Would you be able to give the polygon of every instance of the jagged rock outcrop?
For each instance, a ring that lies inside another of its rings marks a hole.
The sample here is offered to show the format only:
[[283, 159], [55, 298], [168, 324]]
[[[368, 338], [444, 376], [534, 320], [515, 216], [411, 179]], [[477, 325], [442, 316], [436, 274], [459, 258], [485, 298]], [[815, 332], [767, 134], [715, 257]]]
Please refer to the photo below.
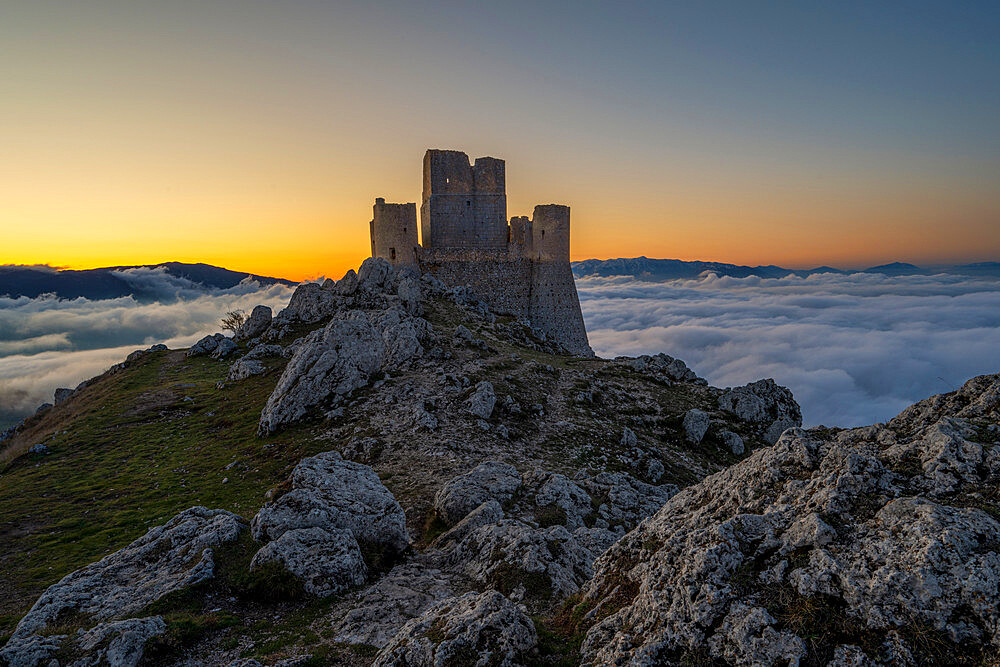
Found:
[[681, 360], [662, 353], [653, 355], [642, 355], [633, 358], [627, 357], [617, 357], [614, 362], [623, 364], [641, 372], [670, 381], [681, 381], [706, 383], [701, 379]]
[[419, 618], [409, 621], [378, 655], [373, 665], [380, 667], [428, 667], [453, 664], [457, 665], [511, 667], [524, 664], [525, 660], [538, 641], [537, 634], [531, 619], [515, 605], [497, 591], [488, 591], [480, 594], [473, 592], [440, 601], [425, 611]]
[[509, 464], [491, 461], [483, 463], [467, 473], [454, 478], [444, 485], [435, 495], [434, 506], [438, 516], [450, 526], [457, 523], [470, 512], [485, 502], [493, 500], [503, 503], [510, 499], [521, 484], [521, 476], [515, 467]]
[[785, 429], [803, 425], [801, 411], [791, 392], [786, 388], [776, 384], [772, 379], [768, 378], [737, 387], [725, 390], [719, 398], [718, 404], [721, 409], [731, 413], [741, 420], [754, 426], [758, 435], [768, 443], [774, 444]]
[[260, 422], [260, 432], [269, 433], [304, 416], [310, 408], [330, 398], [337, 398], [367, 385], [383, 363], [385, 356], [385, 345], [382, 338], [364, 316], [334, 319], [325, 327], [310, 334], [290, 361], [263, 409]]
[[971, 380], [959, 393], [918, 403], [887, 424], [835, 432], [787, 430], [775, 446], [754, 452], [747, 459], [680, 492], [650, 519], [611, 547], [595, 564], [595, 578], [585, 586], [585, 599], [595, 612], [582, 650], [585, 664], [677, 664], [707, 647], [709, 658], [736, 664], [770, 664], [808, 660], [822, 664], [836, 656], [882, 666], [888, 653], [922, 655], [932, 645], [943, 662], [976, 653], [988, 654], [1000, 646], [1000, 524], [996, 517], [1000, 466], [999, 446], [980, 442], [1000, 416], [1000, 375]]
[[305, 416], [309, 410], [321, 405], [334, 405], [343, 397], [369, 384], [376, 373], [398, 366], [424, 353], [421, 341], [429, 337], [430, 327], [425, 320], [411, 317], [396, 307], [380, 311], [346, 311], [336, 316], [323, 328], [308, 335], [291, 358], [261, 414], [259, 430], [263, 434], [272, 432]]
[[238, 342], [254, 339], [261, 335], [270, 327], [272, 319], [272, 312], [271, 308], [263, 305], [259, 305], [254, 307], [250, 315], [238, 329], [234, 333], [233, 339]]
[[349, 530], [360, 544], [375, 545], [394, 553], [404, 550], [409, 542], [403, 510], [370, 467], [355, 462], [342, 460], [337, 452], [328, 452], [301, 460], [290, 476], [291, 490], [265, 505], [254, 518], [251, 524], [253, 537], [259, 541], [276, 540], [288, 531], [305, 528], [319, 527], [328, 531]]
[[239, 350], [239, 346], [230, 338], [224, 337], [219, 340], [214, 350], [212, 351], [210, 356], [214, 359], [220, 359], [228, 357], [234, 354]]
[[[152, 529], [126, 547], [65, 577], [47, 589], [20, 622], [0, 655], [11, 664], [20, 664], [25, 655], [39, 654], [41, 644], [52, 644], [36, 637], [68, 614], [85, 616], [97, 622], [126, 618], [166, 595], [212, 578], [214, 574], [214, 548], [237, 539], [247, 525], [240, 517], [228, 511], [193, 507], [182, 512], [163, 525]], [[125, 632], [126, 625], [112, 625], [100, 630], [101, 640], [95, 640], [96, 647], [109, 632]], [[132, 639], [125, 638], [124, 643], [133, 644]]]
[[227, 339], [221, 332], [203, 337], [187, 350], [186, 356], [191, 357], [196, 356], [209, 355], [216, 351], [221, 341]]

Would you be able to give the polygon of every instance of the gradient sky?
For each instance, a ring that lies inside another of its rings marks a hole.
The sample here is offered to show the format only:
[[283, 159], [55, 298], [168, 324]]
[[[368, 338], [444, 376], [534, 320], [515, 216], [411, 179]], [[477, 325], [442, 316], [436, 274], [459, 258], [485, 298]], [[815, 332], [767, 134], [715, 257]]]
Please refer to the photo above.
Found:
[[641, 255], [755, 264], [862, 266], [893, 260], [927, 263], [1000, 259], [1000, 4], [993, 2], [610, 2], [378, 3], [212, 0], [50, 2], [4, 2], [0, 28], [0, 263], [45, 263], [74, 267], [173, 260], [210, 262], [241, 270], [298, 278], [341, 274], [367, 256], [372, 200], [419, 201], [422, 152], [430, 146], [507, 159], [509, 214], [529, 214], [535, 203], [561, 202], [572, 206], [574, 259]]

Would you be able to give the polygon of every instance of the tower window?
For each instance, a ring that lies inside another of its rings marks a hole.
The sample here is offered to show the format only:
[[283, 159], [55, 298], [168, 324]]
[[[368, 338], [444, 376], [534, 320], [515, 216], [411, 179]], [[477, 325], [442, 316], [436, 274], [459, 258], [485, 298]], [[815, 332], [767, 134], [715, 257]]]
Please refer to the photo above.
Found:
[[390, 259], [394, 261], [396, 258], [396, 253], [395, 248], [390, 248]]
[[472, 201], [468, 200], [466, 202], [467, 207], [469, 207], [471, 206], [471, 202]]

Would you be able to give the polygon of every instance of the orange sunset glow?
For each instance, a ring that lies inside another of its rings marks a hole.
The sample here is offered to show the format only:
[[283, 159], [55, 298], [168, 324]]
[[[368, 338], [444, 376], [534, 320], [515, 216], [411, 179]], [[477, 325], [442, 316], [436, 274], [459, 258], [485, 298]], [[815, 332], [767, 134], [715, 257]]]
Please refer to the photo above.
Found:
[[[534, 24], [515, 27], [542, 55], [529, 60], [506, 41], [515, 18], [488, 9], [480, 22], [461, 13], [318, 3], [225, 2], [146, 9], [100, 1], [86, 6], [31, 3], [9, 11], [0, 29], [8, 48], [0, 141], [5, 153], [0, 170], [0, 264], [46, 264], [73, 268], [175, 261], [202, 262], [295, 279], [340, 275], [366, 257], [373, 198], [420, 202], [420, 157], [427, 147], [455, 148], [508, 160], [509, 215], [529, 214], [535, 202], [553, 201], [573, 207], [572, 259], [647, 256], [806, 267], [827, 264], [849, 267], [896, 260], [924, 263], [994, 259], [1000, 252], [1000, 167], [995, 78], [988, 83], [985, 54], [940, 40], [927, 45], [944, 63], [900, 69], [917, 45], [875, 46], [887, 72], [849, 57], [821, 86], [802, 78], [796, 59], [817, 57], [814, 48], [785, 35], [776, 44], [724, 45], [733, 20], [700, 16], [697, 31], [720, 41], [712, 56], [679, 35], [653, 48], [627, 39], [665, 11], [652, 7], [613, 17], [526, 9]], [[984, 92], [975, 103], [949, 104], [941, 94], [964, 86]], [[853, 28], [835, 22], [815, 39], [835, 42]], [[599, 32], [616, 50], [593, 51], [585, 43]]]

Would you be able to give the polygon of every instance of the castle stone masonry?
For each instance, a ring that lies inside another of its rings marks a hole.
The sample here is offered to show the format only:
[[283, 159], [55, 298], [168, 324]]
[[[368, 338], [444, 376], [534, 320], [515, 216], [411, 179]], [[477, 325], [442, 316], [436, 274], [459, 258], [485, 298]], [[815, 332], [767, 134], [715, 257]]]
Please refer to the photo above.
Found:
[[531, 218], [524, 216], [507, 217], [504, 160], [488, 157], [477, 158], [472, 165], [464, 152], [432, 149], [426, 152], [423, 163], [423, 192], [420, 210], [420, 244], [417, 237], [416, 204], [387, 203], [381, 198], [376, 199], [370, 224], [372, 256], [384, 258], [396, 266], [412, 265], [452, 286], [467, 285], [495, 311], [526, 320], [575, 354], [592, 356], [569, 261], [570, 207], [556, 204], [537, 205]]

